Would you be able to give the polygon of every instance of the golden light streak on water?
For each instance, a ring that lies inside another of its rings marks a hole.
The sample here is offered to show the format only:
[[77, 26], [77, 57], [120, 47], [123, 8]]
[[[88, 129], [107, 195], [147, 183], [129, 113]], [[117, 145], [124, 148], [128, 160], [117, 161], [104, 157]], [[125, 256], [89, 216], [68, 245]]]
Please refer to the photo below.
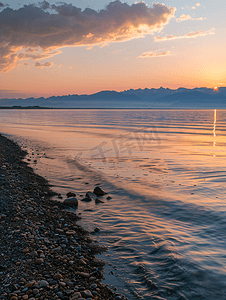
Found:
[[216, 136], [216, 129], [217, 115], [217, 111], [215, 108], [214, 113], [214, 119], [213, 130], [214, 138], [213, 147], [216, 147], [216, 138], [215, 140]]

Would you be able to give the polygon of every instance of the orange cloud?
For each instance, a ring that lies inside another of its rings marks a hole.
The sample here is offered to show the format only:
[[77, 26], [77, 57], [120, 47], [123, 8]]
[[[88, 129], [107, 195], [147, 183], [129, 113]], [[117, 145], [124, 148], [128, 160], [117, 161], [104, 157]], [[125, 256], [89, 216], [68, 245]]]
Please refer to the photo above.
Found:
[[203, 36], [215, 34], [215, 28], [210, 29], [212, 30], [204, 31], [197, 31], [195, 32], [191, 31], [190, 33], [183, 35], [178, 36], [172, 35], [168, 35], [164, 37], [159, 36], [155, 36], [154, 39], [155, 42], [170, 40], [176, 39], [191, 38], [195, 38], [199, 36]]
[[182, 14], [179, 19], [178, 17], [176, 20], [178, 22], [189, 20], [195, 20], [189, 15]]
[[202, 20], [207, 19], [202, 17], [197, 18], [193, 18], [189, 15], [182, 14], [179, 19], [178, 17], [176, 20], [178, 22], [180, 22], [188, 20]]
[[138, 57], [143, 58], [157, 57], [168, 56], [170, 55], [170, 51], [166, 51], [159, 53], [154, 52], [150, 51], [151, 52], [145, 52], [140, 56]]
[[[32, 5], [25, 5], [17, 11], [7, 7], [0, 14], [0, 71], [6, 72], [14, 68], [20, 60], [33, 59], [33, 60], [48, 58], [61, 52], [58, 49], [69, 46], [91, 46], [99, 44], [105, 44], [113, 42], [120, 42], [140, 37], [161, 30], [169, 21], [174, 15], [176, 8], [172, 8], [156, 2], [151, 9], [143, 2], [130, 5], [117, 1], [111, 2], [105, 9], [98, 12], [87, 7], [82, 13], [81, 9], [76, 7], [71, 4], [51, 5], [46, 1], [41, 2], [39, 7]], [[53, 13], [46, 12], [45, 9], [52, 9]], [[31, 49], [40, 49], [37, 54]]]

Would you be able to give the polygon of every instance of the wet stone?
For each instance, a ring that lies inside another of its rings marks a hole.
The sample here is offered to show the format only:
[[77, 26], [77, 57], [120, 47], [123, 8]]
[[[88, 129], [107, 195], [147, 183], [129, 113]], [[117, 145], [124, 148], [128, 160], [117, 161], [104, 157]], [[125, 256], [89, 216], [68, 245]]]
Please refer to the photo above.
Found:
[[39, 256], [38, 255], [37, 251], [33, 251], [29, 254], [32, 256], [35, 257]]
[[44, 262], [43, 258], [37, 258], [36, 260], [36, 264], [42, 264]]
[[92, 192], [97, 196], [102, 196], [106, 194], [107, 194], [107, 193], [103, 191], [100, 187], [95, 187], [94, 191]]
[[95, 284], [91, 284], [90, 287], [92, 289], [96, 289], [97, 287], [97, 285]]
[[43, 280], [40, 281], [40, 286], [43, 287], [48, 287], [49, 285], [47, 281]]
[[39, 291], [38, 289], [34, 289], [33, 292], [34, 295], [36, 295], [40, 292]]
[[76, 194], [72, 192], [69, 192], [66, 194], [67, 198], [76, 197]]
[[58, 273], [54, 275], [53, 278], [54, 279], [62, 279], [64, 277], [59, 273]]
[[85, 298], [92, 298], [92, 293], [88, 290], [84, 290], [86, 291], [81, 291], [81, 295]]

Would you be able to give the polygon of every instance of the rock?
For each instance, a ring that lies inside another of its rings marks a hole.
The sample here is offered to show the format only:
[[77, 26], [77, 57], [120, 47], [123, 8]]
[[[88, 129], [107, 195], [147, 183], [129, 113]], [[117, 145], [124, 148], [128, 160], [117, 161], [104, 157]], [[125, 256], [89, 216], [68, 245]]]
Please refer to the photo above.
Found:
[[110, 200], [113, 198], [109, 196], [105, 199]]
[[61, 248], [59, 247], [52, 249], [56, 252], [60, 252], [61, 250]]
[[37, 258], [36, 260], [36, 264], [42, 264], [44, 262], [43, 258]]
[[59, 284], [60, 286], [65, 287], [66, 285], [66, 283], [65, 282], [61, 282], [60, 280]]
[[29, 212], [33, 212], [33, 208], [32, 207], [28, 207], [26, 211]]
[[38, 253], [36, 251], [32, 251], [30, 254], [31, 256], [36, 257], [38, 256]]
[[56, 231], [55, 229], [56, 233], [61, 234], [65, 233], [64, 232], [64, 230], [57, 228], [56, 227]]
[[92, 201], [92, 198], [86, 197], [82, 199], [81, 200], [81, 201], [88, 202]]
[[23, 295], [22, 298], [23, 300], [27, 300], [28, 299], [28, 295]]
[[71, 298], [69, 299], [74, 300], [78, 299], [82, 297], [80, 293], [81, 292], [75, 292], [71, 297]]
[[81, 291], [81, 295], [85, 298], [92, 298], [92, 293], [88, 290], [84, 290], [86, 291]]
[[72, 192], [69, 192], [66, 194], [67, 198], [76, 197], [76, 194]]
[[92, 289], [96, 289], [97, 287], [98, 286], [94, 283], [90, 285], [91, 290]]
[[63, 279], [63, 276], [59, 273], [58, 273], [54, 275], [53, 278], [54, 279]]
[[33, 282], [30, 282], [24, 285], [26, 286], [23, 287], [28, 288], [32, 287], [35, 283], [35, 281], [31, 281]]
[[78, 201], [76, 197], [72, 197], [65, 199], [63, 203], [66, 205], [69, 205], [78, 206]]
[[90, 276], [90, 274], [85, 272], [81, 272], [80, 275], [85, 278], [89, 278]]
[[96, 277], [92, 276], [88, 279], [90, 279], [90, 281], [92, 281], [96, 279]]
[[92, 192], [97, 196], [102, 196], [106, 194], [107, 194], [107, 193], [103, 191], [100, 187], [95, 187], [94, 191]]
[[49, 285], [47, 281], [43, 280], [40, 281], [40, 286], [43, 287], [48, 287]]
[[93, 192], [89, 191], [86, 193], [86, 197], [90, 198], [91, 199], [96, 199], [96, 196]]
[[104, 201], [99, 200], [101, 199], [96, 198], [95, 201], [96, 204], [100, 203], [104, 203]]
[[33, 294], [36, 295], [40, 292], [39, 291], [36, 287], [33, 291]]
[[97, 226], [94, 230], [94, 232], [99, 232], [100, 230], [99, 226], [98, 228]]
[[65, 290], [64, 293], [67, 293], [65, 294], [69, 295], [73, 292], [70, 290]]
[[75, 231], [71, 230], [67, 231], [66, 230], [66, 235], [75, 235], [77, 233]]
[[29, 249], [27, 248], [25, 249], [23, 249], [22, 252], [25, 253], [29, 252]]

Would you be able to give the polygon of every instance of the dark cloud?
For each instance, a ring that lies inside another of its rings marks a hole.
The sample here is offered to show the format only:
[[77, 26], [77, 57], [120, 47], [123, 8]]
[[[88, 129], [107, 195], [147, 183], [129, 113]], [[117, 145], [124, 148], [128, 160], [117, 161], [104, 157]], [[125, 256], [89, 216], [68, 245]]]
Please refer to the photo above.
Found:
[[50, 8], [50, 4], [46, 1], [42, 1], [44, 2], [39, 2], [40, 7], [44, 10], [45, 10]]
[[[175, 8], [168, 7], [163, 4], [155, 3], [151, 9], [144, 3], [138, 3], [131, 5], [118, 1], [112, 2], [105, 9], [98, 12], [88, 8], [83, 11], [71, 4], [62, 3], [59, 5], [51, 5], [45, 1], [40, 3], [40, 7], [33, 5], [27, 5], [17, 10], [6, 8], [0, 13], [0, 71], [6, 72], [15, 67], [18, 61], [29, 59], [44, 59], [60, 53], [59, 48], [70, 46], [89, 46], [114, 42], [119, 42], [141, 37], [147, 34], [151, 34], [156, 31], [160, 31], [174, 16]], [[46, 11], [47, 7], [51, 9], [53, 13]], [[36, 51], [31, 50], [36, 48]]]
[[40, 62], [36, 62], [35, 65], [37, 67], [42, 67], [40, 68], [45, 67], [50, 67], [54, 64], [52, 62], [48, 62], [41, 64]]
[[65, 4], [57, 6], [55, 5], [51, 5], [51, 9], [54, 9], [59, 15], [67, 17], [76, 17], [78, 21], [79, 20], [84, 20], [84, 17], [82, 16], [81, 9], [76, 7], [71, 4], [66, 4], [65, 2]]

